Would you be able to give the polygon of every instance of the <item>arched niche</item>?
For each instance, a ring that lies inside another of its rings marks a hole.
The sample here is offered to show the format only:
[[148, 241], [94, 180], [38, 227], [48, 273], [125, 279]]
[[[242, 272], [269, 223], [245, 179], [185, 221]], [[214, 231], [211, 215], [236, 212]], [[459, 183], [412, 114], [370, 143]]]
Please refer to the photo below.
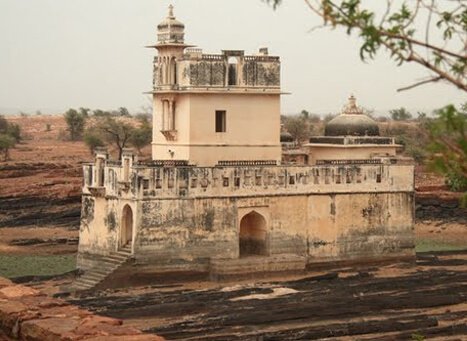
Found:
[[134, 223], [133, 214], [131, 207], [129, 205], [125, 205], [122, 212], [121, 236], [120, 240], [121, 238], [120, 246], [131, 246], [131, 244], [133, 236], [133, 228]]
[[262, 215], [255, 211], [252, 211], [244, 216], [240, 221], [239, 242], [240, 257], [245, 257], [259, 255], [265, 256], [268, 255], [267, 230], [267, 226], [266, 219]]

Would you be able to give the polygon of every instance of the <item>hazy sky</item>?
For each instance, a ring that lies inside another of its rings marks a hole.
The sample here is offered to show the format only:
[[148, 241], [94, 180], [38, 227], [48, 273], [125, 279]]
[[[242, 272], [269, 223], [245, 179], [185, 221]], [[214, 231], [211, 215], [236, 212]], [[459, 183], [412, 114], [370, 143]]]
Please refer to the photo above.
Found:
[[0, 0], [0, 111], [25, 110], [59, 111], [71, 107], [83, 107], [110, 109], [125, 106], [134, 111], [147, 102], [142, 92], [151, 90], [152, 62], [155, 51], [142, 47], [156, 41], [156, 25], [166, 16], [168, 4], [174, 3], [175, 14], [186, 26], [186, 42], [201, 47], [207, 52], [216, 53], [223, 49], [244, 49], [248, 53], [256, 52], [259, 47], [268, 46], [270, 54], [279, 55], [282, 61], [282, 89], [293, 94], [283, 97], [282, 113], [291, 113], [306, 109], [312, 112], [324, 113], [339, 111], [351, 92], [356, 95], [360, 105], [382, 112], [392, 108], [404, 106], [412, 110], [437, 108], [449, 103], [459, 103], [467, 99], [464, 93], [448, 85], [440, 84], [423, 86], [407, 92], [397, 93], [396, 89], [426, 76], [427, 72], [417, 65], [398, 66], [383, 52], [376, 60], [365, 64], [358, 57], [358, 41], [341, 31], [320, 30], [308, 32], [320, 22], [305, 6], [302, 0], [287, 0], [276, 12], [259, 0]]

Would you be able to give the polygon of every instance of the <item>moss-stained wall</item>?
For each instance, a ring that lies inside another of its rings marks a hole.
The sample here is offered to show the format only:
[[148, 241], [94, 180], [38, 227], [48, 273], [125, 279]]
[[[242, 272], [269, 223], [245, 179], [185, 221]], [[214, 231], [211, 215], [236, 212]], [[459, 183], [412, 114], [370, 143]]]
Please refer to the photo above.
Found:
[[133, 230], [132, 249], [137, 262], [149, 264], [165, 264], [170, 268], [174, 264], [209, 264], [209, 259], [235, 259], [239, 257], [240, 243], [239, 232], [242, 218], [253, 211], [262, 216], [266, 224], [266, 232], [261, 243], [266, 244], [267, 255], [290, 254], [305, 256], [308, 263], [392, 256], [409, 256], [414, 254], [413, 235], [413, 166], [403, 162], [392, 164], [340, 165], [297, 167], [147, 167], [135, 166], [131, 171], [129, 184], [121, 183], [119, 166], [107, 166], [104, 173], [113, 175], [104, 181], [105, 186], [100, 189], [85, 186], [84, 191], [79, 250], [80, 254], [105, 255], [118, 249], [121, 238], [124, 206], [128, 205], [133, 215]]

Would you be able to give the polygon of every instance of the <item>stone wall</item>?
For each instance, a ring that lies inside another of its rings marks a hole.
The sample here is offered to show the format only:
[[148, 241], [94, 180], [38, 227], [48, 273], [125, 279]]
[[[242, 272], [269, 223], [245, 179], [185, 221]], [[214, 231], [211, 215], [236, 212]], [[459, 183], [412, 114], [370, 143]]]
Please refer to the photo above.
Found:
[[164, 339], [155, 335], [144, 334], [140, 331], [131, 327], [124, 326], [121, 320], [95, 315], [89, 311], [73, 306], [62, 300], [49, 297], [32, 288], [14, 284], [10, 281], [0, 277], [0, 340], [9, 340], [46, 341], [72, 340], [101, 341], [107, 340], [122, 341], [163, 341]]
[[266, 248], [266, 255], [294, 254], [305, 258], [309, 264], [327, 261], [337, 261], [362, 258], [414, 255], [413, 227], [414, 213], [413, 186], [413, 165], [395, 161], [388, 163], [324, 165], [300, 167], [258, 166], [203, 167], [163, 167], [133, 166], [128, 183], [122, 183], [118, 174], [122, 173], [119, 166], [106, 166], [104, 186], [97, 191], [91, 186], [84, 186], [82, 226], [80, 231], [79, 264], [82, 268], [90, 267], [94, 255], [105, 255], [118, 249], [124, 227], [123, 211], [131, 209], [133, 226], [132, 250], [137, 264], [152, 264], [163, 269], [178, 269], [208, 271], [211, 259], [235, 259], [241, 257], [240, 232], [243, 219], [253, 212], [265, 220], [265, 238], [258, 242]]

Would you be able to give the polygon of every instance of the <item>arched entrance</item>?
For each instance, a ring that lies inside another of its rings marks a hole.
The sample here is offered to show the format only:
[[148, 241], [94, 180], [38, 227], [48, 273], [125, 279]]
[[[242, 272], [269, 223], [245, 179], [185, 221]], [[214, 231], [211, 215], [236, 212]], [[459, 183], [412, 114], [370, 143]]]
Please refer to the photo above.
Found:
[[124, 246], [131, 245], [132, 238], [133, 234], [133, 213], [131, 208], [129, 205], [125, 205], [123, 209], [122, 215], [121, 236], [121, 246]]
[[241, 218], [240, 224], [239, 243], [240, 257], [245, 257], [255, 255], [268, 255], [267, 240], [267, 231], [265, 218], [260, 214], [255, 211], [253, 211]]

